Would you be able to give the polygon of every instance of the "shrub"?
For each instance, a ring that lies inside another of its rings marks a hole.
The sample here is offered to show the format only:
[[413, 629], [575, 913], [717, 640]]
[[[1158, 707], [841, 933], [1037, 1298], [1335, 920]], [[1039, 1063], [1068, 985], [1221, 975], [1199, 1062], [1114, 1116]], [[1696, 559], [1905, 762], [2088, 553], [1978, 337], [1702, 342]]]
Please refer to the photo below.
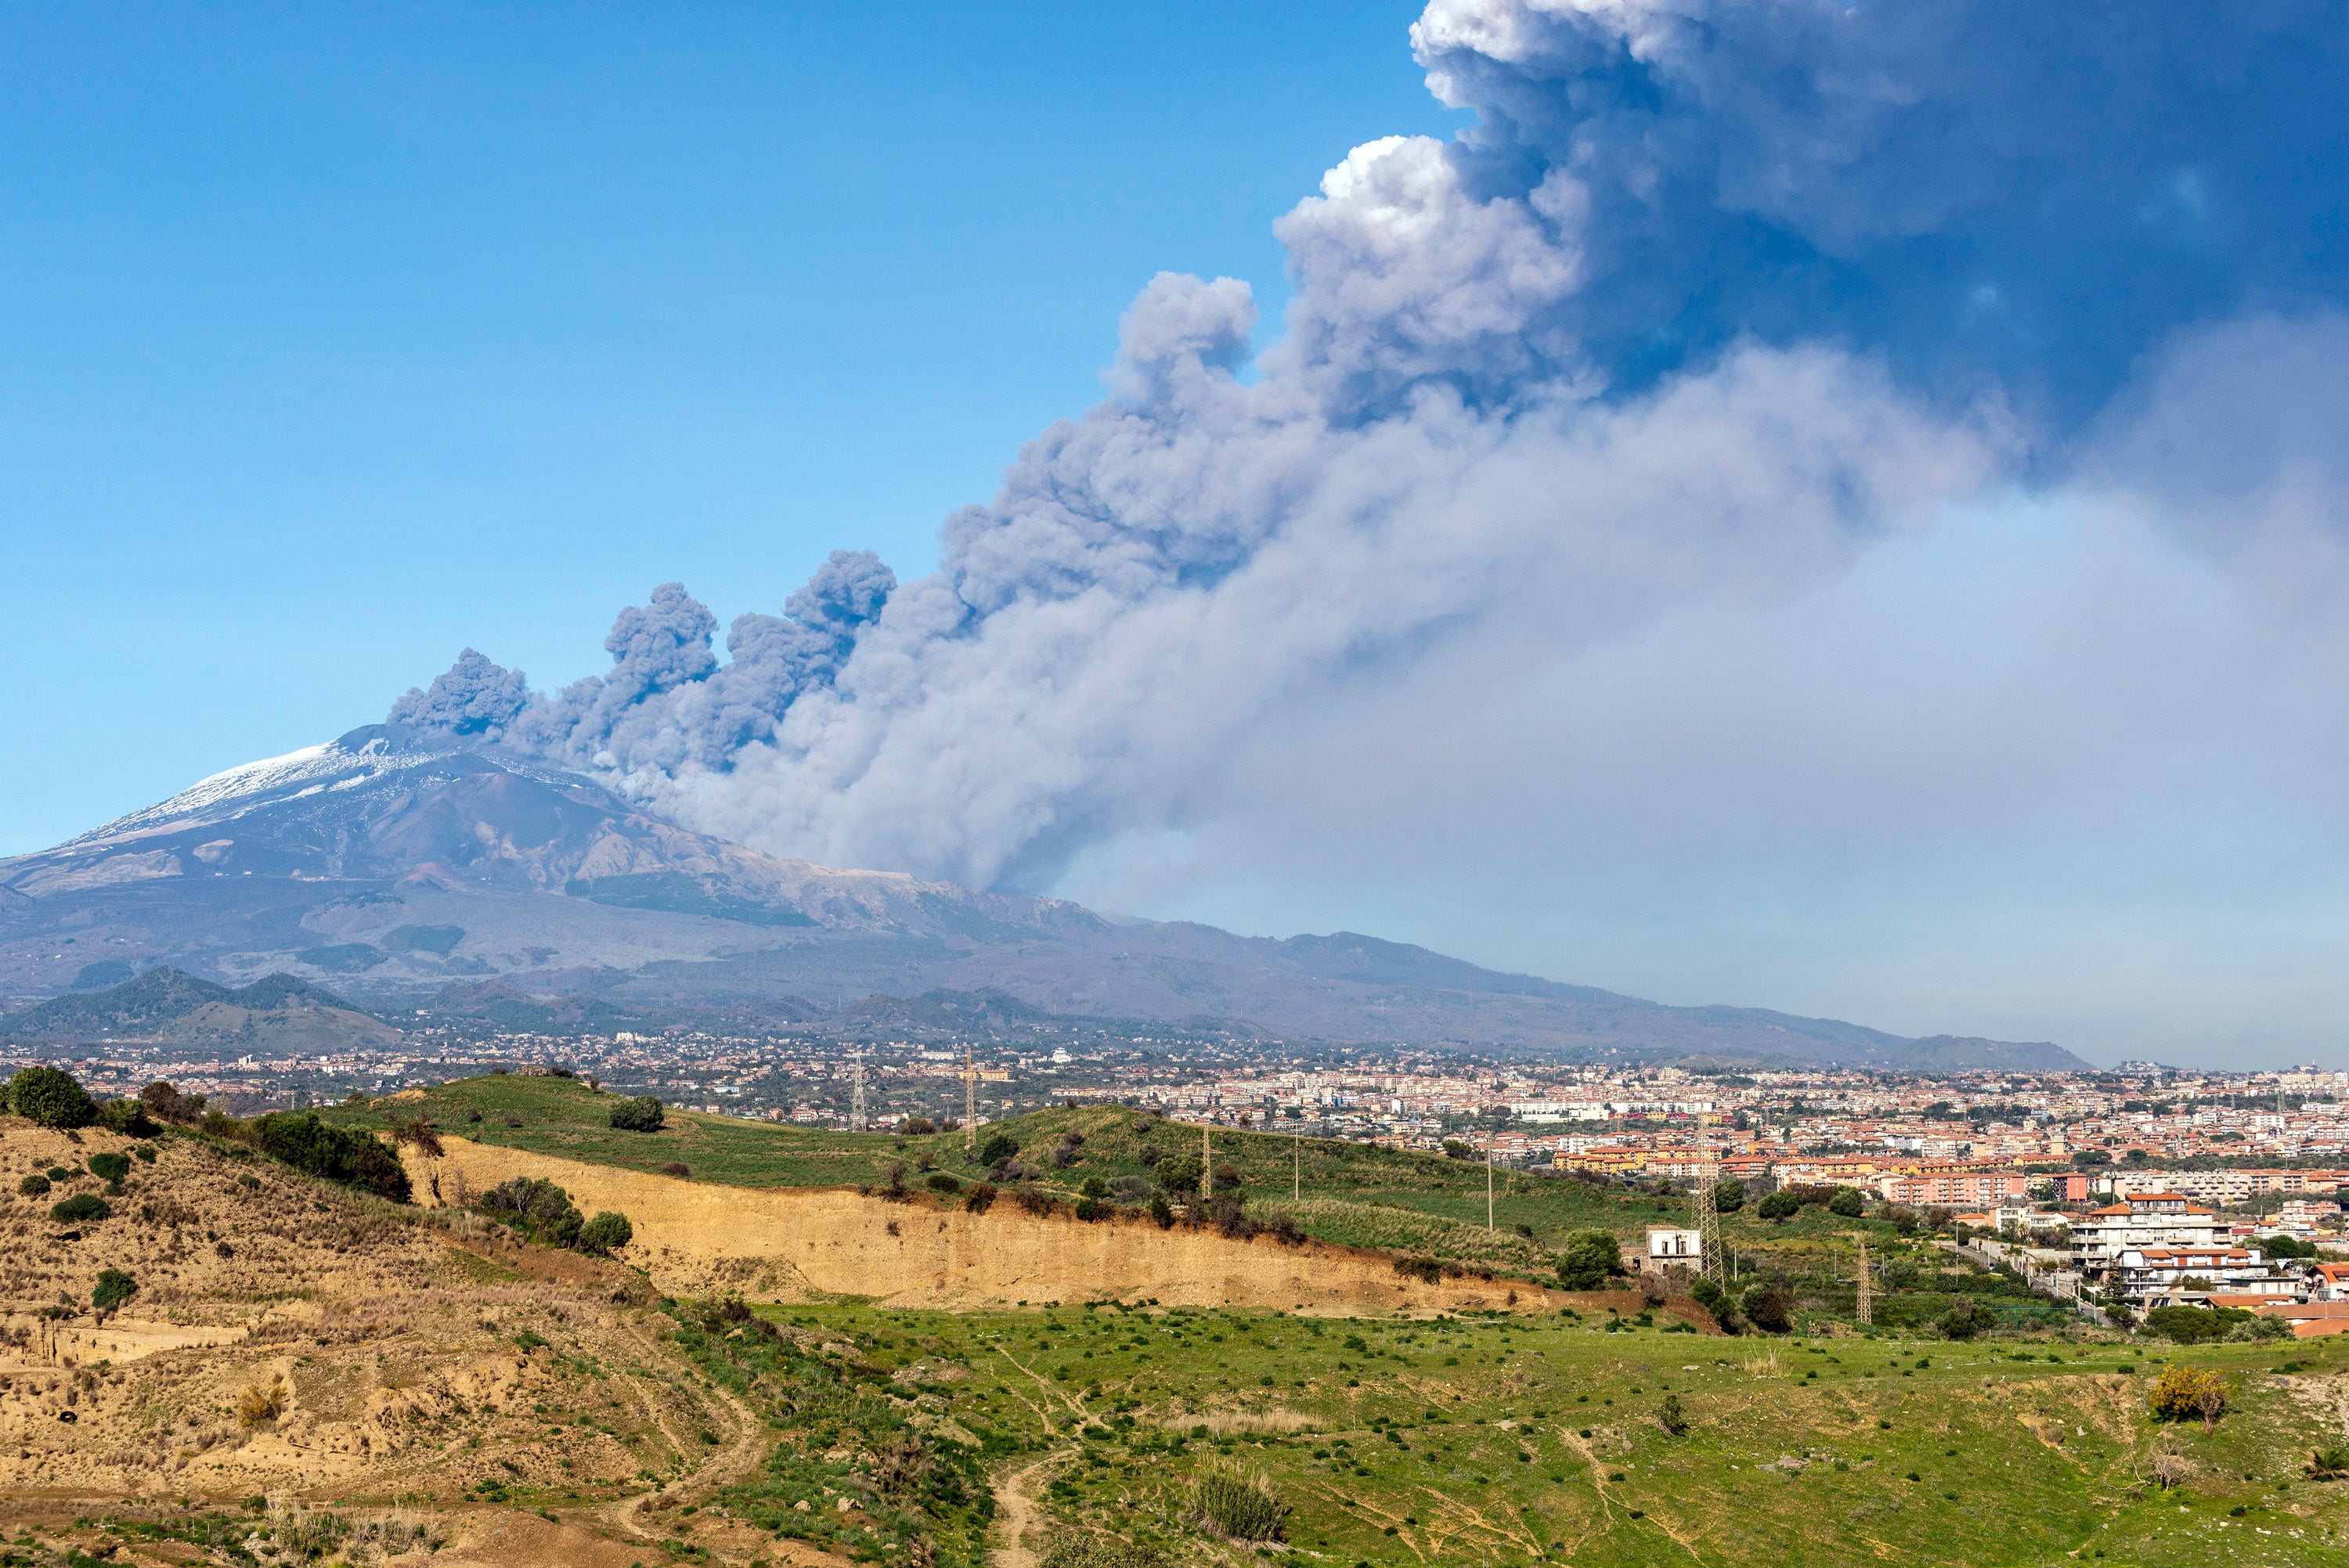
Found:
[[1203, 1169], [1201, 1161], [1195, 1154], [1177, 1154], [1162, 1159], [1153, 1170], [1158, 1188], [1172, 1194], [1192, 1197], [1199, 1191]]
[[1692, 1285], [1690, 1294], [1716, 1321], [1725, 1326], [1734, 1309], [1734, 1305], [1726, 1290], [1711, 1278], [1700, 1277]]
[[1935, 1326], [1944, 1336], [1955, 1340], [1967, 1340], [1995, 1326], [1997, 1320], [1995, 1313], [1969, 1299], [1961, 1299], [1936, 1321]]
[[1164, 1568], [1166, 1560], [1155, 1549], [1108, 1538], [1088, 1537], [1064, 1537], [1055, 1542], [1040, 1562], [1039, 1568]]
[[1743, 1208], [1747, 1195], [1743, 1183], [1734, 1177], [1723, 1177], [1713, 1184], [1713, 1198], [1716, 1211], [1723, 1214], [1735, 1212]]
[[953, 1194], [962, 1191], [962, 1182], [953, 1175], [943, 1171], [935, 1171], [926, 1178], [926, 1185], [931, 1190], [946, 1194]]
[[998, 1195], [998, 1189], [984, 1181], [974, 1183], [964, 1195], [963, 1207], [966, 1211], [975, 1213], [985, 1213]]
[[616, 1130], [647, 1132], [657, 1131], [665, 1123], [665, 1106], [657, 1097], [643, 1096], [623, 1099], [612, 1108], [608, 1119], [610, 1127]]
[[1913, 1207], [1895, 1204], [1884, 1210], [1883, 1218], [1890, 1222], [1899, 1234], [1904, 1237], [1912, 1235], [1920, 1226], [1921, 1217]]
[[20, 1069], [5, 1085], [6, 1108], [43, 1126], [57, 1129], [71, 1129], [89, 1125], [97, 1115], [90, 1097], [71, 1075], [55, 1068], [36, 1066]]
[[372, 1134], [324, 1122], [314, 1113], [264, 1115], [253, 1124], [254, 1140], [262, 1151], [304, 1173], [357, 1188], [396, 1202], [408, 1202], [411, 1194], [409, 1180], [394, 1153]]
[[1163, 1230], [1170, 1228], [1174, 1222], [1174, 1212], [1164, 1193], [1154, 1192], [1149, 1199], [1148, 1211], [1154, 1222]]
[[1408, 1278], [1415, 1278], [1433, 1285], [1442, 1279], [1442, 1267], [1436, 1260], [1424, 1257], [1407, 1256], [1395, 1258], [1392, 1265], [1396, 1273]]
[[134, 1277], [120, 1270], [109, 1268], [99, 1274], [91, 1296], [93, 1308], [102, 1312], [115, 1312], [137, 1292], [138, 1286]]
[[1216, 1531], [1233, 1540], [1273, 1542], [1284, 1539], [1284, 1517], [1291, 1511], [1282, 1503], [1269, 1477], [1261, 1473], [1251, 1479], [1218, 1466], [1200, 1474], [1195, 1485], [1199, 1514]]
[[133, 1148], [130, 1151], [133, 1157], [142, 1162], [151, 1164], [156, 1162], [158, 1156], [154, 1145], [142, 1143]]
[[2215, 1371], [2175, 1366], [2167, 1368], [2147, 1396], [2147, 1406], [2157, 1419], [2172, 1422], [2199, 1418], [2209, 1431], [2228, 1408], [2228, 1394], [2223, 1378]]
[[1862, 1216], [1865, 1207], [1863, 1196], [1858, 1190], [1847, 1186], [1837, 1187], [1826, 1204], [1829, 1212], [1840, 1217], [1857, 1218]]
[[908, 1136], [922, 1136], [935, 1133], [937, 1130], [935, 1124], [925, 1116], [916, 1115], [906, 1119], [897, 1129], [899, 1133]]
[[981, 1143], [977, 1152], [976, 1162], [981, 1166], [991, 1167], [1003, 1161], [1015, 1157], [1019, 1152], [1019, 1143], [1012, 1138], [1002, 1131], [988, 1135]]
[[1571, 1291], [1589, 1291], [1604, 1288], [1609, 1276], [1622, 1272], [1619, 1243], [1610, 1233], [1594, 1230], [1578, 1230], [1568, 1235], [1557, 1266], [1560, 1287]]
[[633, 1238], [633, 1227], [624, 1214], [607, 1211], [599, 1212], [581, 1228], [577, 1240], [579, 1250], [600, 1254], [608, 1254], [627, 1245]]
[[92, 1193], [83, 1193], [69, 1198], [52, 1206], [50, 1212], [52, 1221], [60, 1223], [102, 1221], [111, 1216], [111, 1207], [101, 1198]]
[[127, 1177], [130, 1169], [130, 1161], [127, 1155], [116, 1152], [99, 1152], [90, 1156], [86, 1163], [91, 1173], [107, 1181], [119, 1182]]
[[2312, 1480], [2329, 1481], [2349, 1477], [2349, 1443], [2314, 1449], [2306, 1466], [2306, 1474]]
[[680, 1180], [690, 1179], [690, 1169], [687, 1162], [673, 1161], [663, 1163], [658, 1169], [660, 1173]]
[[26, 1175], [21, 1179], [17, 1188], [18, 1194], [27, 1197], [36, 1198], [47, 1195], [52, 1189], [51, 1179], [38, 1172]]
[[279, 1416], [285, 1407], [289, 1397], [281, 1377], [274, 1377], [267, 1389], [249, 1384], [239, 1398], [237, 1412], [240, 1424], [247, 1428], [256, 1427]]
[[193, 1125], [203, 1119], [206, 1105], [205, 1097], [185, 1095], [169, 1081], [157, 1080], [141, 1088], [139, 1098], [148, 1111], [160, 1120], [177, 1125]]
[[2215, 1342], [2226, 1338], [2235, 1326], [2251, 1322], [2254, 1315], [2238, 1308], [2207, 1308], [2183, 1305], [2158, 1308], [2146, 1315], [2145, 1326], [2178, 1344], [2189, 1345]]
[[579, 1245], [586, 1222], [563, 1188], [550, 1181], [517, 1176], [481, 1193], [474, 1207], [536, 1241], [568, 1248]]
[[1744, 1293], [1739, 1305], [1744, 1315], [1755, 1326], [1769, 1333], [1785, 1333], [1792, 1327], [1792, 1307], [1786, 1295], [1775, 1285], [1767, 1283], [1757, 1283]]
[[143, 1138], [153, 1136], [161, 1130], [149, 1116], [143, 1102], [135, 1099], [117, 1099], [106, 1101], [98, 1108], [98, 1122], [108, 1130], [126, 1137]]
[[1670, 1435], [1676, 1437], [1684, 1435], [1689, 1429], [1690, 1424], [1678, 1396], [1674, 1394], [1667, 1394], [1661, 1403], [1659, 1412], [1660, 1422]]
[[2230, 1343], [2251, 1343], [2265, 1342], [2292, 1337], [2292, 1331], [2288, 1322], [2281, 1317], [2254, 1315], [2246, 1321], [2235, 1324], [2225, 1336]]
[[1801, 1201], [1791, 1192], [1783, 1190], [1765, 1195], [1760, 1202], [1757, 1212], [1761, 1218], [1772, 1221], [1783, 1221], [1793, 1217], [1799, 1212], [1802, 1206]]

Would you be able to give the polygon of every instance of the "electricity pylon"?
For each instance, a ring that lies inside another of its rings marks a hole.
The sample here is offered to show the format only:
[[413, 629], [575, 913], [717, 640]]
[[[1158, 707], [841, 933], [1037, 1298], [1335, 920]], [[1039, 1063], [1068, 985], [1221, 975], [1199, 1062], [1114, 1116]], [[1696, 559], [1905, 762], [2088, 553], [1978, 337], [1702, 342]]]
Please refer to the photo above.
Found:
[[1872, 1326], [1872, 1280], [1866, 1240], [1864, 1234], [1856, 1237], [1857, 1248], [1856, 1313], [1857, 1322], [1863, 1326]]
[[964, 1122], [966, 1154], [969, 1153], [974, 1147], [975, 1127], [975, 1088], [978, 1077], [972, 1056], [971, 1047], [966, 1046], [966, 1066], [962, 1075], [966, 1094], [966, 1112]]
[[852, 1052], [853, 1100], [851, 1120], [852, 1130], [862, 1132], [868, 1130], [865, 1088], [863, 1057], [861, 1052]]
[[1719, 1284], [1727, 1284], [1724, 1250], [1721, 1236], [1714, 1183], [1719, 1180], [1717, 1165], [1701, 1165], [1692, 1203], [1693, 1217], [1699, 1234], [1699, 1271], [1701, 1275]]
[[1488, 1233], [1495, 1230], [1494, 1162], [1492, 1153], [1488, 1146], [1485, 1163], [1487, 1178]]
[[1211, 1150], [1209, 1124], [1202, 1123], [1202, 1168], [1199, 1196], [1203, 1208], [1212, 1197]]

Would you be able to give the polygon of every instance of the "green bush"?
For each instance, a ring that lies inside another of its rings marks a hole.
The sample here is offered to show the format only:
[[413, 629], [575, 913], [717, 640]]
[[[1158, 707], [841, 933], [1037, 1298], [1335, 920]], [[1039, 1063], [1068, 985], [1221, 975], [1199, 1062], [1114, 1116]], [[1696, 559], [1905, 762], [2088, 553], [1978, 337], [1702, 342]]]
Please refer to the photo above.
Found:
[[1018, 1142], [1008, 1134], [999, 1131], [988, 1136], [979, 1146], [975, 1159], [978, 1165], [990, 1167], [1003, 1160], [1015, 1157], [1019, 1151]]
[[1559, 1256], [1557, 1271], [1560, 1286], [1568, 1291], [1591, 1291], [1604, 1288], [1609, 1276], [1622, 1273], [1620, 1247], [1615, 1236], [1604, 1231], [1578, 1230], [1568, 1234]]
[[598, 1212], [581, 1228], [578, 1237], [579, 1250], [600, 1254], [607, 1254], [626, 1246], [633, 1238], [633, 1227], [624, 1214], [609, 1211]]
[[130, 1161], [128, 1155], [116, 1152], [99, 1152], [89, 1156], [87, 1165], [91, 1173], [107, 1181], [119, 1182], [127, 1177], [130, 1169]]
[[17, 1188], [19, 1194], [27, 1197], [36, 1198], [46, 1195], [52, 1190], [52, 1183], [49, 1178], [43, 1174], [36, 1172], [28, 1174], [21, 1179]]
[[1233, 1540], [1274, 1542], [1284, 1539], [1284, 1519], [1290, 1510], [1281, 1502], [1269, 1477], [1260, 1473], [1252, 1480], [1219, 1466], [1201, 1473], [1195, 1483], [1199, 1514], [1216, 1531]]
[[1170, 1193], [1187, 1196], [1198, 1194], [1204, 1166], [1195, 1155], [1179, 1154], [1162, 1160], [1155, 1167], [1154, 1172], [1158, 1187]]
[[253, 1124], [254, 1138], [262, 1151], [303, 1172], [357, 1188], [397, 1202], [408, 1202], [411, 1194], [409, 1180], [396, 1156], [371, 1133], [323, 1122], [314, 1112], [264, 1115]]
[[126, 1137], [140, 1138], [152, 1137], [160, 1130], [160, 1127], [148, 1114], [146, 1106], [137, 1099], [118, 1099], [106, 1101], [98, 1108], [98, 1120], [108, 1130]]
[[609, 1115], [609, 1125], [616, 1130], [647, 1132], [657, 1131], [665, 1123], [665, 1107], [657, 1098], [647, 1096], [626, 1099], [615, 1105]]
[[8, 1081], [5, 1100], [9, 1109], [43, 1126], [57, 1129], [72, 1129], [89, 1125], [97, 1115], [93, 1100], [71, 1075], [55, 1068], [36, 1066], [21, 1069]]
[[1847, 1218], [1859, 1218], [1864, 1212], [1864, 1199], [1859, 1191], [1845, 1185], [1837, 1189], [1827, 1203], [1828, 1211], [1837, 1216]]
[[1728, 1292], [1712, 1279], [1700, 1276], [1692, 1286], [1690, 1295], [1724, 1327], [1734, 1312], [1734, 1304]]
[[1781, 1221], [1791, 1218], [1799, 1212], [1802, 1206], [1801, 1201], [1792, 1193], [1782, 1190], [1765, 1195], [1759, 1203], [1757, 1212], [1761, 1218], [1773, 1221]]
[[1998, 1320], [1994, 1313], [1970, 1299], [1961, 1299], [1949, 1309], [1936, 1323], [1937, 1329], [1947, 1337], [1956, 1340], [1969, 1339], [1995, 1326]]
[[962, 1191], [962, 1183], [958, 1179], [945, 1171], [934, 1171], [926, 1178], [926, 1185], [931, 1190], [947, 1194], [953, 1194]]
[[1744, 1293], [1739, 1305], [1744, 1315], [1755, 1326], [1770, 1333], [1785, 1333], [1792, 1327], [1792, 1305], [1785, 1293], [1768, 1283], [1757, 1283]]
[[92, 1294], [92, 1305], [97, 1310], [109, 1312], [117, 1310], [137, 1292], [138, 1286], [133, 1276], [120, 1270], [110, 1268], [101, 1271]]
[[111, 1215], [110, 1206], [97, 1194], [84, 1193], [67, 1199], [52, 1206], [50, 1212], [52, 1221], [60, 1223], [103, 1221]]
[[587, 1222], [564, 1189], [550, 1181], [518, 1176], [483, 1192], [474, 1204], [476, 1209], [543, 1243], [568, 1248], [577, 1245]]
[[1735, 1212], [1743, 1208], [1747, 1196], [1744, 1184], [1734, 1177], [1723, 1177], [1713, 1184], [1713, 1197], [1716, 1212], [1724, 1214]]
[[1040, 1561], [1039, 1568], [1163, 1568], [1166, 1559], [1154, 1549], [1108, 1538], [1084, 1537], [1064, 1537], [1055, 1542]]

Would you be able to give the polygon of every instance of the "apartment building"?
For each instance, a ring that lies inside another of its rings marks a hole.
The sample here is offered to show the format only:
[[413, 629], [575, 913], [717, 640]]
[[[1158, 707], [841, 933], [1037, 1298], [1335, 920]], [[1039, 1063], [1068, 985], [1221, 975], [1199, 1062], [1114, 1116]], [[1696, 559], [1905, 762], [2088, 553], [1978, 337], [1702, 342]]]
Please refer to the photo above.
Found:
[[2013, 1168], [1954, 1162], [1910, 1166], [1879, 1174], [1873, 1180], [1877, 1190], [1886, 1202], [1919, 1206], [1938, 1205], [1992, 1209], [2006, 1202], [2028, 1198], [2031, 1180], [2025, 1172]]
[[2220, 1226], [2214, 1213], [2177, 1191], [2131, 1193], [2121, 1201], [2072, 1219], [2070, 1225], [2074, 1268], [2086, 1279], [2104, 1280], [2127, 1251], [2154, 1248], [2221, 1249]]

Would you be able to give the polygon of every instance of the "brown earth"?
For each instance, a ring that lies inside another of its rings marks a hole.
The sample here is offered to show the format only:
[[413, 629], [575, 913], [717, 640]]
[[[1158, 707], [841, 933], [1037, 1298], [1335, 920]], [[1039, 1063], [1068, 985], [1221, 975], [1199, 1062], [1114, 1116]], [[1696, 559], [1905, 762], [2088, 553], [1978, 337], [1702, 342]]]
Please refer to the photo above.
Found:
[[[1542, 1313], [1570, 1305], [1637, 1304], [1636, 1295], [1571, 1295], [1519, 1281], [1447, 1278], [1432, 1284], [1400, 1274], [1388, 1256], [1313, 1242], [1288, 1245], [1268, 1235], [1236, 1240], [1206, 1226], [1161, 1229], [1142, 1214], [1083, 1222], [1064, 1212], [1030, 1213], [1008, 1195], [978, 1214], [916, 1191], [899, 1202], [839, 1188], [744, 1189], [558, 1159], [443, 1135], [440, 1157], [402, 1150], [420, 1201], [455, 1202], [520, 1175], [556, 1182], [584, 1213], [615, 1210], [629, 1217], [635, 1236], [625, 1255], [669, 1295], [737, 1294], [756, 1301], [797, 1302], [853, 1297], [895, 1307], [962, 1310], [1112, 1299], [1196, 1306], [1221, 1305], [1345, 1315], [1505, 1310]], [[1665, 1308], [1709, 1330], [1712, 1323], [1692, 1303], [1675, 1302]]]
[[[35, 1198], [16, 1192], [22, 1177], [134, 1144], [95, 1129], [69, 1136], [0, 1116], [0, 1531], [90, 1548], [108, 1543], [74, 1520], [107, 1513], [163, 1521], [207, 1512], [238, 1533], [314, 1501], [336, 1500], [351, 1522], [411, 1517], [433, 1532], [440, 1563], [632, 1563], [679, 1532], [674, 1520], [647, 1529], [629, 1511], [658, 1476], [664, 1503], [683, 1503], [758, 1461], [766, 1449], [764, 1429], [671, 1349], [640, 1277], [620, 1264], [450, 1232], [443, 1216], [361, 1199], [262, 1159], [235, 1160], [202, 1140], [164, 1137], [154, 1163], [135, 1162], [106, 1220], [60, 1226], [47, 1210], [69, 1193], [102, 1190], [88, 1174]], [[558, 1522], [467, 1496], [489, 1483], [553, 1489]], [[102, 1268], [130, 1273], [139, 1287], [120, 1315], [93, 1313], [90, 1292]], [[193, 1561], [186, 1544], [116, 1540], [117, 1563]], [[777, 1561], [834, 1561], [800, 1548]], [[712, 1541], [720, 1561], [751, 1555]]]

